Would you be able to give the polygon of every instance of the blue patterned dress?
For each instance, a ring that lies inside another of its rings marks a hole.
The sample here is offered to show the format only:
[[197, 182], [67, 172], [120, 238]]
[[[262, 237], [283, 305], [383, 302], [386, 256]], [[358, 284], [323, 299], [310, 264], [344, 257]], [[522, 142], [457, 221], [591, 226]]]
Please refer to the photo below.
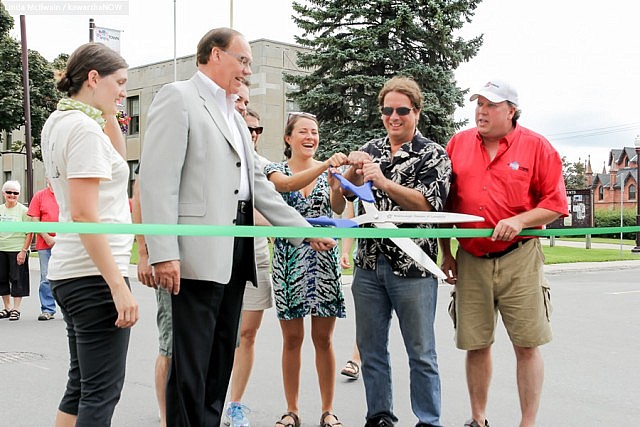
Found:
[[[307, 243], [295, 248], [284, 238], [275, 238], [272, 265], [273, 290], [278, 319], [283, 320], [290, 320], [310, 315], [320, 317], [345, 317], [345, 305], [342, 290], [338, 246], [329, 251], [321, 252], [314, 251]], [[330, 194], [326, 171], [316, 179], [316, 185], [309, 196], [305, 198], [300, 191], [280, 193], [284, 200], [304, 217], [332, 216], [329, 194]], [[267, 176], [274, 172], [280, 172], [288, 176], [294, 175], [286, 162], [268, 164], [264, 171]]]

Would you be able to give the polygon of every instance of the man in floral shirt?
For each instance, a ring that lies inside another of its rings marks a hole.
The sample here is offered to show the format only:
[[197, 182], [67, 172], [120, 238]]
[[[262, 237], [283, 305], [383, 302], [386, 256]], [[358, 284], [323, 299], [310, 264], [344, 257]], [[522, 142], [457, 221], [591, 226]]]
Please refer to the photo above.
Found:
[[[437, 297], [437, 280], [388, 239], [362, 239], [359, 244], [352, 288], [355, 303], [357, 344], [362, 356], [362, 374], [365, 385], [367, 404], [366, 427], [392, 427], [398, 420], [393, 411], [391, 370], [387, 345], [392, 311], [396, 312], [410, 363], [412, 410], [418, 419], [417, 426], [440, 426], [441, 392], [433, 327]], [[423, 97], [419, 86], [411, 79], [404, 77], [394, 77], [385, 84], [378, 97], [382, 120], [387, 132], [386, 137], [370, 141], [358, 151], [349, 154], [351, 167], [344, 175], [356, 184], [372, 181], [376, 207], [380, 210], [412, 210], [435, 211], [442, 209], [448, 194], [451, 169], [450, 161], [443, 148], [421, 135], [417, 128]], [[435, 262], [437, 255], [437, 242], [433, 239], [413, 239]], [[426, 223], [419, 227], [432, 227]]]

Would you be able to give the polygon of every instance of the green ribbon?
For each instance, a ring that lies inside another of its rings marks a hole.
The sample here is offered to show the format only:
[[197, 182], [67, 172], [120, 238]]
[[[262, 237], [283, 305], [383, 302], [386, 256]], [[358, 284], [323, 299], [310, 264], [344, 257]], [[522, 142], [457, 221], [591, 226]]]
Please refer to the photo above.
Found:
[[[322, 237], [343, 238], [386, 238], [399, 237], [422, 238], [454, 238], [487, 237], [492, 235], [493, 229], [486, 228], [480, 229], [445, 228], [430, 229], [410, 228], [387, 229], [371, 228], [296, 227], [262, 226], [242, 226], [143, 224], [72, 223], [45, 222], [0, 222], [0, 232], [29, 232], [40, 233], [45, 232], [60, 233], [101, 234], [131, 234], [154, 235], [255, 237], [312, 238]], [[640, 225], [621, 227], [575, 228], [535, 230], [522, 230], [520, 236], [573, 236], [628, 233], [640, 232]]]

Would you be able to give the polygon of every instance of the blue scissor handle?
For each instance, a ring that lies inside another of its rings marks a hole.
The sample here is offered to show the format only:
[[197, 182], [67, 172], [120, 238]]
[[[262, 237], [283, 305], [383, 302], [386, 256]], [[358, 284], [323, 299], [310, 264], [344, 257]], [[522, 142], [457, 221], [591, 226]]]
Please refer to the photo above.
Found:
[[314, 218], [306, 218], [307, 222], [313, 225], [334, 226], [340, 228], [353, 228], [358, 227], [358, 223], [352, 220], [348, 219], [336, 218], [332, 218], [325, 216], [322, 216]]
[[374, 203], [375, 201], [371, 188], [373, 187], [371, 181], [367, 181], [362, 185], [358, 186], [352, 183], [339, 173], [334, 173], [333, 176], [337, 178], [340, 182], [342, 188], [350, 191], [361, 199], [368, 202]]

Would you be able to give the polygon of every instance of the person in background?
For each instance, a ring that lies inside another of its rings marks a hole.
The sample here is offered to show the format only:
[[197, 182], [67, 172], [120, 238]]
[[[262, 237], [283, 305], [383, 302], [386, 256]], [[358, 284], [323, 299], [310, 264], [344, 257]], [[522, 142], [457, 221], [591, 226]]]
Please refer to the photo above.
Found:
[[[156, 297], [156, 321], [158, 332], [158, 353], [154, 367], [154, 382], [159, 411], [160, 427], [166, 427], [166, 385], [172, 357], [172, 334], [171, 298], [167, 290], [157, 286], [153, 276], [153, 269], [149, 263], [147, 247], [144, 235], [137, 234], [135, 237], [137, 244], [138, 255], [137, 274], [138, 279], [142, 284], [155, 289]], [[142, 223], [140, 206], [139, 185], [138, 179], [139, 165], [135, 172], [136, 178], [133, 188], [132, 207], [132, 223]]]
[[[28, 262], [30, 245], [32, 240], [32, 233], [16, 232], [2, 232], [0, 236], [0, 293], [4, 307], [0, 314], [0, 319], [7, 318], [11, 321], [16, 321], [20, 319], [21, 314], [20, 310], [23, 297], [29, 296], [30, 292], [29, 264]], [[0, 221], [5, 222], [28, 221], [31, 220], [27, 214], [27, 207], [17, 201], [21, 188], [19, 181], [10, 180], [5, 182], [2, 187], [5, 203], [0, 206]], [[10, 303], [13, 298], [13, 304]]]
[[242, 117], [246, 117], [250, 100], [249, 96], [250, 96], [249, 84], [248, 79], [244, 78], [241, 85], [237, 95], [238, 95], [235, 101], [235, 109], [239, 112]]
[[[336, 317], [346, 317], [337, 249], [328, 252], [318, 253], [305, 246], [294, 246], [280, 238], [276, 238], [274, 244], [273, 267], [274, 291], [277, 313], [283, 337], [282, 371], [287, 410], [275, 426], [301, 425], [298, 407], [302, 345], [304, 337], [304, 317], [311, 316], [311, 334], [316, 356], [316, 366], [321, 397], [322, 413], [319, 426], [342, 426], [333, 412], [333, 402], [335, 383], [335, 359], [333, 347], [333, 334]], [[305, 217], [331, 216], [333, 212], [342, 213], [346, 204], [339, 183], [326, 169], [344, 165], [347, 161], [346, 154], [336, 153], [323, 163], [314, 158], [319, 142], [318, 123], [316, 117], [307, 113], [290, 113], [284, 134], [286, 162], [269, 164], [264, 171], [285, 201]]]
[[[56, 415], [55, 427], [70, 427], [109, 426], [124, 384], [130, 329], [139, 319], [138, 305], [131, 292], [127, 277], [133, 237], [127, 234], [93, 234], [59, 233], [52, 249], [48, 275], [54, 297], [60, 308], [66, 324], [70, 355], [67, 387]], [[58, 102], [57, 109], [49, 116], [42, 130], [42, 150], [44, 167], [59, 206], [59, 222], [76, 222], [130, 224], [131, 218], [127, 189], [129, 177], [124, 138], [116, 117], [118, 106], [126, 96], [127, 64], [119, 54], [101, 43], [87, 43], [76, 49], [68, 59], [66, 68], [57, 85], [58, 89], [67, 95]]]
[[[254, 205], [273, 225], [310, 227], [307, 221], [285, 203], [255, 164], [254, 152], [246, 123], [233, 107], [243, 80], [251, 74], [252, 55], [250, 45], [242, 34], [230, 28], [216, 28], [206, 33], [197, 45], [197, 71], [191, 79], [164, 85], [156, 95], [150, 107], [139, 176], [140, 204], [143, 223], [206, 225], [253, 225]], [[218, 426], [221, 421], [234, 358], [243, 296], [246, 282], [257, 284], [253, 238], [226, 236], [185, 236], [149, 235], [145, 238], [155, 283], [171, 293], [173, 350], [166, 394], [168, 426]], [[308, 238], [309, 244], [316, 250], [329, 250], [336, 246], [330, 238]], [[297, 245], [305, 239], [291, 239]]]
[[[251, 286], [246, 286], [243, 301], [240, 330], [240, 342], [235, 351], [231, 382], [229, 401], [226, 414], [225, 424], [235, 427], [243, 427], [249, 425], [248, 416], [250, 409], [241, 402], [251, 374], [255, 356], [254, 346], [257, 333], [262, 321], [264, 310], [273, 306], [271, 274], [270, 269], [270, 254], [267, 237], [256, 237], [254, 242], [257, 273], [257, 287]], [[250, 133], [255, 151], [263, 128], [260, 124], [259, 114], [248, 108], [244, 117]], [[254, 208], [254, 220], [256, 225], [270, 226], [270, 223]], [[270, 161], [256, 153], [257, 166], [262, 170]], [[238, 102], [235, 107], [238, 109]]]
[[[363, 239], [359, 241], [352, 287], [356, 316], [356, 338], [362, 361], [362, 374], [367, 402], [366, 427], [389, 427], [399, 420], [393, 412], [392, 377], [388, 348], [390, 322], [394, 311], [397, 316], [409, 361], [411, 407], [418, 420], [416, 426], [440, 426], [441, 402], [441, 388], [436, 351], [434, 325], [438, 285], [436, 278], [420, 266], [403, 251], [387, 239]], [[369, 141], [359, 150], [349, 154], [350, 167], [344, 176], [358, 185], [371, 181], [376, 206], [380, 211], [399, 210], [442, 211], [448, 193], [451, 169], [449, 160], [443, 148], [423, 136], [417, 128], [423, 103], [423, 95], [417, 83], [411, 78], [398, 76], [387, 81], [379, 93], [378, 98], [382, 122], [387, 132], [385, 137]], [[434, 260], [437, 256], [437, 243], [435, 239], [414, 239], [418, 246]], [[433, 224], [418, 224], [420, 228], [431, 228]]]
[[453, 184], [447, 207], [449, 211], [483, 216], [485, 221], [456, 225], [465, 228], [494, 228], [491, 238], [460, 238], [456, 258], [451, 252], [449, 239], [441, 239], [443, 272], [451, 272], [447, 282], [454, 285], [450, 312], [454, 321], [456, 346], [467, 351], [466, 370], [472, 418], [464, 424], [470, 427], [490, 426], [485, 415], [492, 369], [491, 352], [498, 312], [512, 341], [517, 361], [517, 380], [522, 416], [519, 427], [534, 426], [539, 405], [544, 374], [543, 360], [538, 347], [551, 341], [549, 288], [543, 273], [543, 254], [538, 238], [518, 236], [523, 229], [538, 228], [568, 213], [561, 157], [545, 138], [519, 125], [517, 121], [521, 114], [516, 90], [504, 81], [492, 80], [473, 93], [469, 100], [476, 101], [475, 117], [476, 127], [460, 132], [452, 137], [446, 149], [451, 159], [453, 171]]
[[[55, 243], [55, 233], [42, 232], [37, 234], [36, 239], [36, 249], [38, 253], [40, 268], [40, 276], [39, 295], [41, 306], [41, 313], [38, 317], [38, 321], [45, 321], [53, 319], [56, 311], [56, 305], [47, 276], [49, 260], [51, 255], [51, 249]], [[30, 216], [32, 221], [39, 222], [58, 222], [59, 208], [53, 192], [48, 178], [46, 178], [46, 187], [35, 194], [32, 199], [29, 205], [27, 214]]]
[[[354, 344], [353, 352], [351, 358], [346, 363], [340, 373], [350, 379], [355, 380], [359, 379], [361, 360], [357, 344]], [[353, 238], [342, 238], [340, 264], [342, 269], [347, 269], [351, 268], [352, 250], [354, 259], [355, 255], [354, 243], [357, 241]], [[346, 207], [342, 217], [347, 218], [352, 218], [356, 216], [354, 205], [353, 201], [347, 201]]]

